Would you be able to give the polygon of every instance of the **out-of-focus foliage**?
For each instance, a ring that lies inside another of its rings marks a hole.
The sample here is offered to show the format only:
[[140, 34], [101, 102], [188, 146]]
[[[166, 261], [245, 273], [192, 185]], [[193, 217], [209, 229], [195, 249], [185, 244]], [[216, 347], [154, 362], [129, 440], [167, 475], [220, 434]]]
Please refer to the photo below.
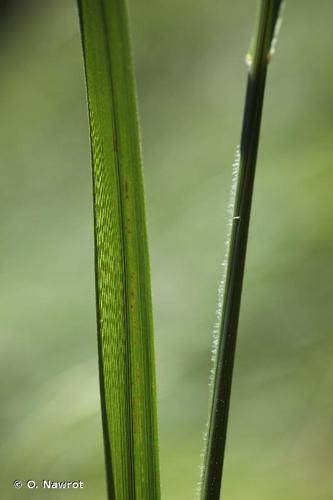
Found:
[[[56, 492], [15, 490], [10, 486], [14, 479], [84, 480], [85, 490], [62, 492], [60, 497], [103, 500], [105, 491], [97, 374], [90, 158], [82, 63], [75, 2], [42, 0], [23, 3], [2, 21], [0, 40], [0, 157], [1, 179], [0, 215], [1, 403], [0, 469], [2, 493], [6, 499], [47, 497]], [[280, 39], [268, 79], [238, 343], [223, 491], [228, 499], [303, 500], [327, 500], [332, 494], [332, 353], [333, 240], [332, 221], [332, 107], [331, 21], [333, 5], [325, 0], [318, 6], [315, 2], [295, 0], [287, 5]], [[130, 1], [142, 127], [149, 237], [152, 269], [157, 355], [162, 486], [164, 500], [183, 500], [193, 498], [208, 407], [208, 380], [212, 326], [226, 230], [226, 211], [231, 175], [231, 165], [239, 135], [246, 76], [244, 58], [252, 31], [255, 2], [205, 2], [182, 0], [138, 2]]]

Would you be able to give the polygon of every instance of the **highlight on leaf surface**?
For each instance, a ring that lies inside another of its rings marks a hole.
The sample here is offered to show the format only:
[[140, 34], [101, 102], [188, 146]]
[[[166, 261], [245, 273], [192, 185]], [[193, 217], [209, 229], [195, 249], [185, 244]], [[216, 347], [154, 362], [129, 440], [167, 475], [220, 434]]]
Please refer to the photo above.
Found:
[[96, 285], [98, 341], [101, 396], [107, 478], [109, 498], [120, 500], [156, 500], [160, 498], [153, 333], [148, 247], [147, 243], [141, 157], [134, 78], [131, 58], [126, 5], [124, 0], [78, 0], [87, 88], [92, 155]]

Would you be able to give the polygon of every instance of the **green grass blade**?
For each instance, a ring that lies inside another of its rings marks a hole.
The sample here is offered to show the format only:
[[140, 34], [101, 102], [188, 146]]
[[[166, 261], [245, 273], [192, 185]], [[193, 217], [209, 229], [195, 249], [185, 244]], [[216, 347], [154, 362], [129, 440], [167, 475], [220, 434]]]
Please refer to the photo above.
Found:
[[110, 499], [123, 500], [156, 500], [160, 499], [153, 337], [149, 261], [147, 245], [141, 159], [135, 89], [130, 49], [126, 4], [124, 0], [78, 0], [88, 96], [93, 176], [97, 310], [101, 395], [108, 490]]
[[222, 316], [215, 365], [211, 408], [201, 485], [201, 500], [218, 500], [220, 496], [222, 474], [224, 458], [232, 378], [244, 270], [255, 170], [265, 86], [268, 63], [274, 50], [276, 39], [276, 29], [280, 22], [277, 23], [281, 6], [281, 0], [261, 0], [255, 38], [252, 52], [247, 57], [249, 71], [240, 148], [239, 167], [229, 245], [222, 310]]

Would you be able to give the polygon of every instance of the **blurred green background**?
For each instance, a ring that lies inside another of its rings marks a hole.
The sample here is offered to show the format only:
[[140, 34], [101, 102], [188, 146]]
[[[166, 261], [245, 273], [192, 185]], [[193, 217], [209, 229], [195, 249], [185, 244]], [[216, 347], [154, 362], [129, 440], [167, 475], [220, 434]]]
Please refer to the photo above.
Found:
[[[97, 373], [90, 157], [82, 60], [75, 0], [18, 1], [0, 3], [0, 157], [1, 179], [0, 214], [0, 271], [1, 385], [0, 488], [4, 499], [73, 498], [101, 500], [106, 499]], [[329, 1], [292, 0], [287, 6], [276, 54], [270, 66], [259, 155], [235, 371], [223, 491], [226, 500], [327, 500], [333, 496], [333, 365], [333, 317], [332, 214], [333, 152], [332, 29], [333, 3]], [[244, 59], [252, 32], [256, 2], [180, 0], [130, 1], [130, 6], [142, 132], [156, 333], [162, 485], [163, 500], [194, 499], [209, 399], [210, 352], [227, 223], [227, 208], [231, 178], [231, 166], [239, 138], [246, 79]], [[14, 490], [13, 479], [84, 480], [86, 489], [79, 491]]]

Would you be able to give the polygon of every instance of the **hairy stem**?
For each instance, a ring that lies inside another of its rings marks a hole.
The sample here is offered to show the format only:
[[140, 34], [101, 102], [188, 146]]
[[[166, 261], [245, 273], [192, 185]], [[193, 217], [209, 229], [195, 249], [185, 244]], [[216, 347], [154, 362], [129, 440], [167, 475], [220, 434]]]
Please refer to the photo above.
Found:
[[221, 322], [216, 357], [210, 416], [202, 476], [201, 489], [201, 500], [218, 500], [220, 496], [222, 474], [225, 451], [231, 388], [241, 297], [252, 197], [264, 95], [267, 67], [272, 54], [272, 43], [281, 5], [281, 0], [261, 0], [259, 15], [253, 52], [247, 56], [249, 70], [242, 129], [240, 148], [239, 170], [229, 246]]

